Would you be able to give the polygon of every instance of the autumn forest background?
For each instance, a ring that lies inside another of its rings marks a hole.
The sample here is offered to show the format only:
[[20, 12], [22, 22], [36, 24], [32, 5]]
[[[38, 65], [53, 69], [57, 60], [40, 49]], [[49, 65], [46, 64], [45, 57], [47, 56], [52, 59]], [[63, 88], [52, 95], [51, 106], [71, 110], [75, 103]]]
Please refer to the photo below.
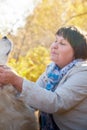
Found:
[[29, 15], [26, 19], [26, 23], [24, 27], [22, 27], [18, 28], [16, 35], [12, 35], [12, 32], [9, 32], [7, 36], [12, 40], [13, 44], [13, 48], [11, 54], [9, 58], [8, 65], [12, 67], [13, 69], [17, 71], [19, 75], [23, 76], [35, 82], [40, 75], [45, 69], [47, 65], [50, 61], [49, 56], [49, 51], [50, 45], [55, 39], [55, 34], [59, 27], [69, 25], [74, 25], [79, 27], [85, 31], [86, 33], [87, 31], [87, 0], [42, 0], [34, 10], [33, 14]]

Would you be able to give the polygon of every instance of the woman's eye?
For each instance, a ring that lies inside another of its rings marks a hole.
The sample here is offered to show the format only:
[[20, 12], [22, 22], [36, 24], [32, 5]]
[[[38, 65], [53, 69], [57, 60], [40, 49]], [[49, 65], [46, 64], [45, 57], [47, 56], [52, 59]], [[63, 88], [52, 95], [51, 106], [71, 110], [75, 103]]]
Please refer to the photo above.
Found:
[[60, 42], [61, 45], [65, 45], [65, 43]]
[[57, 40], [55, 40], [55, 43], [57, 43]]

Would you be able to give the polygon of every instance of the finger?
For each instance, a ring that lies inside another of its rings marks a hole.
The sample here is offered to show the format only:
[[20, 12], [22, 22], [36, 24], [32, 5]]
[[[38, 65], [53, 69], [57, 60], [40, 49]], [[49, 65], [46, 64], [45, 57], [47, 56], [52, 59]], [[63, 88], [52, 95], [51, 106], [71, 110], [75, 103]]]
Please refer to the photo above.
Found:
[[3, 86], [0, 82], [0, 87], [2, 87]]
[[1, 74], [4, 70], [1, 66], [0, 69]]

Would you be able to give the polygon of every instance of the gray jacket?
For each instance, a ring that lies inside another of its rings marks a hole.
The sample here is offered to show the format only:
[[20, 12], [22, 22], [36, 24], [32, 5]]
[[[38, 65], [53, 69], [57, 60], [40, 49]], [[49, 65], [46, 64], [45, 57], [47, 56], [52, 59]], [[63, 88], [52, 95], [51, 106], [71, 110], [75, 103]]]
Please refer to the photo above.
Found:
[[57, 86], [56, 90], [53, 92], [46, 90], [45, 88], [47, 80], [46, 73], [43, 73], [37, 81], [36, 83], [32, 82], [28, 80], [24, 79], [23, 83], [23, 87], [22, 92], [20, 97], [27, 105], [32, 106], [32, 107], [48, 113], [52, 113], [53, 115], [53, 117], [60, 130], [87, 130], [87, 63], [85, 62], [79, 62], [70, 70], [68, 72], [62, 79], [58, 85]]

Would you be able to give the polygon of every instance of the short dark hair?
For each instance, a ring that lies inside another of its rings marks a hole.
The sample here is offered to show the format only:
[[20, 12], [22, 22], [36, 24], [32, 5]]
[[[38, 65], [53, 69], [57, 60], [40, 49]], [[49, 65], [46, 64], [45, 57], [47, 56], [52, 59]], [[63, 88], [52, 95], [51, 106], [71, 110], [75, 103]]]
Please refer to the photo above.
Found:
[[56, 31], [56, 35], [63, 36], [71, 45], [74, 51], [75, 55], [75, 59], [79, 58], [86, 59], [87, 59], [87, 41], [85, 36], [82, 32], [81, 33], [79, 29], [74, 26], [71, 26], [67, 27], [63, 27], [59, 28], [57, 32]]

